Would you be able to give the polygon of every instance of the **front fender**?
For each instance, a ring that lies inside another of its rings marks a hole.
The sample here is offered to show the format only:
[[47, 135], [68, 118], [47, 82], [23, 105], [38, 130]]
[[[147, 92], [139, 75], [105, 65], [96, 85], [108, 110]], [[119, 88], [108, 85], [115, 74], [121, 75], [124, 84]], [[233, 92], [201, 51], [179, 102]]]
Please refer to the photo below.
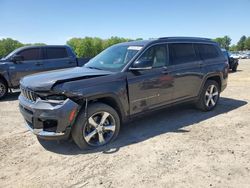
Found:
[[6, 64], [2, 64], [1, 66], [0, 64], [0, 78], [4, 79], [7, 83], [9, 87], [11, 86], [11, 82], [8, 71], [8, 66]]
[[126, 77], [122, 75], [111, 75], [113, 76], [102, 77], [98, 77], [90, 80], [86, 79], [68, 82], [63, 83], [57, 85], [53, 87], [53, 91], [54, 91], [59, 94], [63, 94], [62, 93], [70, 98], [74, 98], [77, 100], [81, 101], [85, 101], [87, 97], [88, 101], [95, 100], [100, 100], [109, 98], [115, 101], [121, 113], [123, 119], [127, 119], [126, 118], [129, 114], [129, 105], [127, 92]]

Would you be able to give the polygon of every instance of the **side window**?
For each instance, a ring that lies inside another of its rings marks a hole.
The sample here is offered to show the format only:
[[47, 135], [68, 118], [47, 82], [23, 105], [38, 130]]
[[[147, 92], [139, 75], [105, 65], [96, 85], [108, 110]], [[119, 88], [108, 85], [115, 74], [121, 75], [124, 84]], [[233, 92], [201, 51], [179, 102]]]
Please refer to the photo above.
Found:
[[199, 60], [198, 56], [196, 55], [195, 50], [193, 44], [189, 43], [172, 43], [174, 44], [169, 44], [169, 55], [171, 64], [179, 64], [186, 63]]
[[206, 44], [198, 44], [197, 46], [201, 57], [203, 58], [201, 59], [210, 59], [214, 58], [219, 57], [220, 54], [219, 53], [217, 49], [214, 45]]
[[166, 65], [167, 61], [167, 50], [166, 45], [157, 45], [150, 48], [140, 57], [139, 61], [146, 61], [151, 62], [152, 67], [161, 67]]
[[54, 48], [50, 47], [52, 48], [46, 48], [46, 50], [47, 58], [45, 59], [53, 59], [64, 58], [68, 57], [67, 50], [64, 48]]
[[18, 53], [17, 55], [19, 55], [23, 56], [23, 60], [26, 61], [33, 60], [37, 60], [41, 59], [40, 54], [40, 48], [32, 48], [30, 49], [26, 49]]

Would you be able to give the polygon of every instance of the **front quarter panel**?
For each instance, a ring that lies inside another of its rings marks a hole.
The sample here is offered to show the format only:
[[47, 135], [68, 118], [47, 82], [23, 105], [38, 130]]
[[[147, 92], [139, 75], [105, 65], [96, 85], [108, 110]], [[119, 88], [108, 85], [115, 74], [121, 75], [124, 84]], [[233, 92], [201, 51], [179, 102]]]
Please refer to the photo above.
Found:
[[71, 81], [59, 84], [53, 87], [53, 90], [57, 93], [62, 93], [69, 97], [70, 98], [76, 98], [77, 100], [82, 99], [88, 99], [88, 101], [93, 100], [109, 97], [115, 100], [122, 114], [123, 118], [125, 118], [129, 113], [129, 107], [127, 91], [126, 77], [125, 73], [115, 73], [117, 74], [113, 74], [105, 76], [100, 76], [93, 78], [79, 80], [75, 81]]
[[6, 62], [2, 63], [1, 61], [0, 66], [0, 77], [2, 77], [7, 81], [9, 88], [11, 85], [11, 81], [9, 75], [9, 68], [11, 63], [9, 62], [8, 62], [4, 63]]

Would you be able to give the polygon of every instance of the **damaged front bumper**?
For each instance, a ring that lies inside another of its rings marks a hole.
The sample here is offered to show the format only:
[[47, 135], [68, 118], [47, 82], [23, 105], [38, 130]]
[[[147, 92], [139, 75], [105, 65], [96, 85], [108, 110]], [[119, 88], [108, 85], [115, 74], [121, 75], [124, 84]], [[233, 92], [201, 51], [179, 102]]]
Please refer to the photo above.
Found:
[[73, 101], [68, 98], [64, 101], [50, 101], [38, 99], [34, 102], [29, 100], [22, 95], [19, 95], [19, 108], [21, 113], [25, 119], [27, 128], [33, 133], [39, 137], [45, 139], [66, 139], [69, 137], [72, 125], [77, 112], [79, 109], [79, 105]]

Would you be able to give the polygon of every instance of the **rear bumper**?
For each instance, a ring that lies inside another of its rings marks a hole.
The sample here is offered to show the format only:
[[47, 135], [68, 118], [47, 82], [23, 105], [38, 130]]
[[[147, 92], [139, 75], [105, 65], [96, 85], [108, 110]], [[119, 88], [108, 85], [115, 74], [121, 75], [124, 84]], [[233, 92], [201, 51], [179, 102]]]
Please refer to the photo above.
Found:
[[[60, 103], [41, 100], [39, 99], [34, 103], [28, 100], [20, 94], [19, 99], [19, 109], [24, 118], [26, 122], [26, 127], [33, 133], [39, 137], [43, 139], [50, 139], [48, 140], [55, 139], [57, 140], [62, 139], [67, 139], [70, 134], [72, 122], [72, 111], [76, 112], [80, 106], [73, 101], [68, 99]], [[74, 112], [74, 116], [76, 115]]]

